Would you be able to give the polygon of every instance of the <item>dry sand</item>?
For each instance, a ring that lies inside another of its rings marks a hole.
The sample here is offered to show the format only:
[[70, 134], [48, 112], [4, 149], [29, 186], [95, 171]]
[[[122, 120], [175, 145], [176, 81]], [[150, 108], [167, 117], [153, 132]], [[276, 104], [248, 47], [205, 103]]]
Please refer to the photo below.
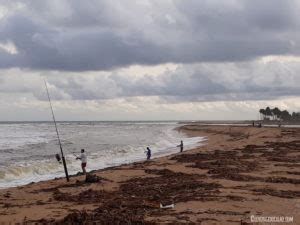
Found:
[[[93, 222], [109, 224], [159, 224], [163, 223], [178, 224], [182, 223], [199, 224], [250, 224], [250, 216], [293, 216], [293, 224], [300, 224], [300, 129], [284, 128], [266, 128], [227, 126], [207, 126], [192, 124], [180, 127], [179, 132], [184, 132], [191, 136], [204, 136], [208, 138], [205, 145], [192, 150], [152, 160], [148, 162], [130, 164], [93, 172], [102, 179], [95, 183], [85, 183], [83, 175], [72, 177], [70, 182], [66, 184], [65, 179], [51, 180], [8, 189], [0, 190], [0, 221], [4, 224], [24, 223], [29, 224], [42, 223], [71, 224], [89, 224]], [[175, 209], [159, 209], [160, 202], [164, 205], [175, 203]]]

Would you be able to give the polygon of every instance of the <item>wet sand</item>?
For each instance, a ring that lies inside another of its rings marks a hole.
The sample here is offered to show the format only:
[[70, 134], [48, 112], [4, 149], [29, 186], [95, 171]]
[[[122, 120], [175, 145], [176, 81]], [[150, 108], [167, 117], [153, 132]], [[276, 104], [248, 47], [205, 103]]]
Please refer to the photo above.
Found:
[[[182, 223], [199, 224], [250, 224], [250, 216], [292, 216], [295, 225], [300, 223], [300, 129], [294, 128], [266, 128], [227, 126], [209, 126], [188, 124], [177, 129], [191, 136], [207, 136], [205, 145], [186, 152], [175, 154], [145, 162], [135, 163], [92, 172], [100, 178], [96, 183], [84, 183], [85, 176], [73, 176], [68, 184], [63, 178], [36, 183], [18, 187], [0, 190], [0, 220], [3, 224], [12, 223], [20, 223], [33, 224], [37, 223], [74, 224], [88, 224], [93, 222], [109, 224], [158, 224], [165, 223], [178, 224]], [[160, 204], [164, 205], [175, 204], [174, 209], [160, 209]]]

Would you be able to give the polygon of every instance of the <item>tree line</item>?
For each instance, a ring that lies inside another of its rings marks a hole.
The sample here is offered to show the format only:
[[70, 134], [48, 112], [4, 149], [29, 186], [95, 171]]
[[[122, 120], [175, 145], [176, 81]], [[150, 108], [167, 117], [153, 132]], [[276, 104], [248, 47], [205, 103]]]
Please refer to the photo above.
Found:
[[291, 121], [300, 121], [300, 112], [292, 112], [292, 114], [291, 114], [286, 110], [281, 110], [277, 107], [273, 108], [267, 107], [264, 109], [260, 109], [259, 112], [263, 120], [274, 120]]

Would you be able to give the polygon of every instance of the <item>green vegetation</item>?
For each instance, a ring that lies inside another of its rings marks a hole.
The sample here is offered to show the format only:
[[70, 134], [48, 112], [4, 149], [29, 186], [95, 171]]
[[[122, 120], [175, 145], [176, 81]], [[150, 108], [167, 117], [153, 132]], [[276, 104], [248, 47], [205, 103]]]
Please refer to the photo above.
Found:
[[291, 121], [300, 121], [300, 112], [294, 112], [291, 114], [286, 110], [281, 111], [280, 109], [276, 107], [272, 109], [270, 107], [266, 107], [266, 109], [260, 109], [259, 112], [263, 120], [274, 120]]

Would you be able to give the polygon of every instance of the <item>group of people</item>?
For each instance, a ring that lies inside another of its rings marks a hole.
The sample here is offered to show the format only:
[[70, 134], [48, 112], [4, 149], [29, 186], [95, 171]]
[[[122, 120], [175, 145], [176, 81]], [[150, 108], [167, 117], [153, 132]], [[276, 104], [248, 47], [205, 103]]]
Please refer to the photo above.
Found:
[[[147, 159], [148, 160], [152, 159], [151, 158], [151, 150], [148, 146], [146, 150], [147, 151], [145, 151]], [[180, 144], [176, 146], [179, 147], [180, 147], [180, 152], [183, 152], [183, 141], [181, 140]]]
[[[259, 122], [257, 125], [258, 128], [262, 128], [263, 126], [262, 122]], [[281, 125], [281, 121], [280, 119], [277, 123], [278, 127], [280, 128], [282, 124]], [[252, 121], [252, 126], [255, 127], [255, 121]]]
[[[86, 153], [85, 155], [85, 150], [83, 149], [81, 149], [81, 153], [80, 156], [76, 156], [76, 160], [81, 160], [81, 167], [84, 175], [86, 174], [87, 158]], [[151, 158], [151, 150], [148, 146], [145, 151], [147, 160], [150, 160]], [[180, 152], [183, 152], [183, 141], [181, 140], [180, 144], [176, 146], [179, 147], [180, 147]]]

